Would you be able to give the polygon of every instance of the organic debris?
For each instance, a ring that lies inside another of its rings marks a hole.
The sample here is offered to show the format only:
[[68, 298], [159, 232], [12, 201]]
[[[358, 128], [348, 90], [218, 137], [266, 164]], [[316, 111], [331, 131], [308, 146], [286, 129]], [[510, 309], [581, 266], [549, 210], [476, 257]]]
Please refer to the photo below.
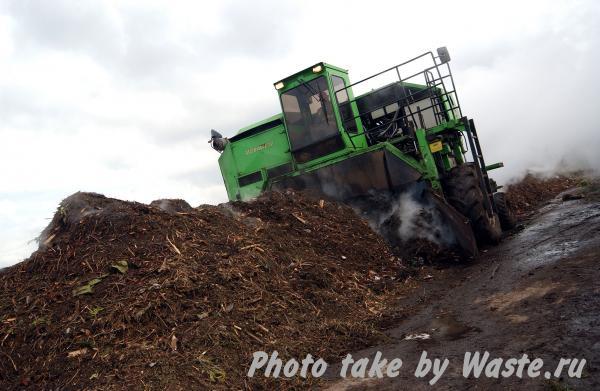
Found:
[[[252, 202], [192, 208], [181, 200], [159, 200], [150, 205], [116, 200], [92, 193], [77, 193], [64, 200], [40, 238], [40, 248], [29, 259], [0, 272], [0, 385], [3, 390], [31, 386], [37, 389], [115, 389], [132, 388], [253, 389], [314, 388], [315, 379], [274, 379], [261, 376], [245, 377], [254, 351], [278, 352], [283, 359], [305, 357], [308, 353], [332, 362], [353, 350], [371, 345], [382, 336], [381, 331], [403, 313], [393, 305], [409, 284], [397, 284], [414, 271], [404, 266], [377, 234], [347, 206], [290, 193], [269, 193]], [[541, 179], [529, 175], [523, 181], [508, 187], [508, 195], [521, 217], [579, 181], [563, 177]], [[409, 250], [428, 258], [432, 251], [427, 242], [413, 240]]]
[[349, 351], [375, 343], [388, 316], [398, 280], [406, 269], [378, 235], [348, 207], [309, 199], [295, 193], [267, 194], [254, 202], [187, 208], [184, 203], [165, 200], [148, 205], [112, 199], [93, 193], [77, 193], [64, 200], [40, 240], [40, 249], [25, 261], [0, 272], [0, 388], [15, 389], [26, 383], [37, 389], [209, 388], [264, 389], [310, 387], [314, 379], [278, 380], [259, 376], [245, 377], [254, 351], [278, 351], [281, 358], [303, 358], [307, 353], [332, 361]]
[[527, 174], [523, 179], [516, 183], [509, 185], [506, 190], [507, 196], [517, 216], [521, 218], [526, 217], [532, 213], [539, 207], [546, 202], [555, 197], [560, 193], [576, 186], [581, 182], [575, 177], [558, 175], [545, 178], [531, 174]]

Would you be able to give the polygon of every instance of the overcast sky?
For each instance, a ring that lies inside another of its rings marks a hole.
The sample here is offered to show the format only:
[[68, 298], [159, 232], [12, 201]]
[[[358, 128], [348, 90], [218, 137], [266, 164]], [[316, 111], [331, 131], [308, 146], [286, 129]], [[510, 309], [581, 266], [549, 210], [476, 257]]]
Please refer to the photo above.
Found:
[[78, 190], [92, 191], [119, 198], [147, 202], [160, 198], [184, 198], [193, 205], [224, 202], [226, 198], [217, 163], [218, 154], [206, 143], [211, 127], [231, 136], [237, 129], [281, 111], [273, 85], [277, 80], [322, 60], [350, 70], [350, 78], [356, 80], [443, 45], [448, 46], [463, 112], [476, 120], [487, 162], [504, 161], [506, 168], [494, 175], [503, 182], [523, 174], [528, 168], [547, 171], [559, 166], [600, 168], [600, 80], [597, 69], [600, 56], [600, 1], [410, 1], [338, 1], [218, 1], [210, 2], [188, 1], [0, 0], [0, 268], [23, 259], [37, 246], [33, 240], [48, 223], [61, 199]]

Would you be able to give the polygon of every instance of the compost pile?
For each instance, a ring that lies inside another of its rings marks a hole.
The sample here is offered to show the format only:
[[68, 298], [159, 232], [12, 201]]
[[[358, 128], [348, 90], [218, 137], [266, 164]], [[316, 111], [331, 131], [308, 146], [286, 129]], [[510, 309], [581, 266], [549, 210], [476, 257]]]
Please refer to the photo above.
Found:
[[527, 217], [543, 204], [565, 190], [571, 189], [579, 184], [581, 179], [574, 175], [567, 176], [559, 175], [548, 177], [542, 177], [531, 174], [527, 174], [522, 180], [508, 186], [506, 192], [511, 204], [519, 218]]
[[159, 200], [150, 205], [117, 200], [91, 193], [76, 193], [63, 201], [41, 238], [40, 249], [25, 261], [0, 273], [0, 388], [5, 389], [27, 387], [38, 389], [184, 388], [267, 389], [310, 385], [313, 380], [275, 380], [261, 376], [245, 377], [254, 351], [278, 351], [281, 358], [302, 358], [308, 353], [330, 361], [350, 351], [376, 342], [383, 324], [392, 316], [386, 308], [405, 269], [383, 241], [349, 207], [292, 193], [270, 193], [251, 203], [238, 203], [192, 208], [182, 200]]

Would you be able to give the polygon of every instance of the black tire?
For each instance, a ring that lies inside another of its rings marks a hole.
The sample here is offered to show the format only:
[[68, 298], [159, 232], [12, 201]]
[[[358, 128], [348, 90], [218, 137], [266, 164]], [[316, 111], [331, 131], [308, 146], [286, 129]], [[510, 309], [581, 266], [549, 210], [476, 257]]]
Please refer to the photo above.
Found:
[[507, 198], [505, 193], [501, 192], [498, 192], [493, 195], [495, 204], [500, 221], [502, 229], [506, 231], [512, 229], [516, 226], [517, 220], [509, 200]]
[[490, 219], [484, 205], [484, 194], [481, 190], [479, 180], [475, 166], [471, 163], [466, 163], [451, 169], [443, 183], [444, 192], [449, 203], [459, 212], [469, 219], [476, 238], [479, 244], [495, 244], [500, 241], [502, 234], [502, 228], [498, 217], [495, 213]]

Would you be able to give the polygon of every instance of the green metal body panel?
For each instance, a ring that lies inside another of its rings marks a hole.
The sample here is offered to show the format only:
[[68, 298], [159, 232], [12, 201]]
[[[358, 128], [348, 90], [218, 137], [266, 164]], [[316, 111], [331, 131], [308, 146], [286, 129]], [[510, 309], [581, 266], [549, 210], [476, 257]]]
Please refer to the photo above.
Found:
[[[254, 198], [266, 188], [266, 170], [291, 162], [293, 157], [290, 155], [287, 134], [282, 124], [234, 142], [230, 142], [219, 158], [219, 163], [228, 194], [229, 200]], [[260, 172], [262, 180], [245, 186], [239, 186], [238, 178], [253, 173]], [[263, 121], [255, 126], [257, 126], [270, 121]], [[273, 116], [271, 120], [278, 118], [281, 116]]]
[[[324, 63], [319, 63], [284, 79], [275, 84], [280, 95], [324, 75], [327, 82], [329, 95], [332, 99], [333, 110], [343, 147], [333, 152], [305, 162], [297, 162], [292, 154], [284, 114], [278, 114], [241, 129], [226, 145], [219, 159], [220, 168], [230, 200], [244, 200], [253, 198], [283, 179], [302, 175], [373, 151], [384, 150], [396, 157], [421, 175], [423, 179], [428, 181], [433, 189], [441, 191], [441, 178], [444, 172], [450, 170], [454, 165], [464, 163], [466, 149], [460, 136], [447, 136], [454, 134], [459, 134], [465, 130], [464, 125], [453, 113], [447, 97], [441, 104], [447, 112], [448, 121], [429, 129], [416, 129], [414, 133], [417, 149], [417, 158], [403, 152], [395, 146], [402, 141], [404, 136], [369, 146], [361, 119], [356, 120], [357, 133], [351, 134], [346, 131], [333, 88], [332, 76], [337, 76], [343, 79], [346, 86], [351, 84], [346, 70]], [[348, 87], [347, 91], [351, 105], [352, 114], [358, 118], [359, 113], [352, 90]], [[435, 152], [431, 152], [430, 143], [436, 140], [442, 141], [442, 149]], [[417, 89], [425, 87], [417, 84], [404, 83], [405, 86]], [[244, 177], [251, 175], [253, 180], [244, 182]], [[321, 71], [315, 72], [314, 67], [320, 67]], [[375, 91], [360, 95], [367, 96]]]
[[263, 120], [247, 126], [239, 130], [235, 135], [239, 135], [249, 130], [251, 130], [257, 127], [268, 123], [278, 119], [282, 119], [283, 118], [282, 114], [277, 114]]
[[500, 168], [504, 167], [504, 166], [503, 162], [500, 162], [496, 163], [489, 165], [486, 166], [486, 170], [489, 171]]

